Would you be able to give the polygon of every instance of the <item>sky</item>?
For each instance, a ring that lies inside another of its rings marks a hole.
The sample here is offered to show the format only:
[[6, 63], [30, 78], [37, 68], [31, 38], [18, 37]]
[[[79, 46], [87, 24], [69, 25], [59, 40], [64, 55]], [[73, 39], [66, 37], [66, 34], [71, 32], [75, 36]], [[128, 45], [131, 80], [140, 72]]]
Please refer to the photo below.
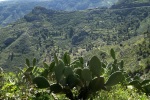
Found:
[[3, 1], [10, 1], [8, 0], [0, 0], [0, 2]]
[[[1, 1], [14, 1], [14, 0], [0, 0], [0, 3]], [[44, 1], [44, 0], [38, 0], [38, 1]], [[15, 0], [16, 2], [17, 0]], [[51, 0], [49, 0], [50, 2]], [[45, 0], [45, 1], [47, 1]]]
[[9, 1], [7, 0], [0, 0], [1, 1]]

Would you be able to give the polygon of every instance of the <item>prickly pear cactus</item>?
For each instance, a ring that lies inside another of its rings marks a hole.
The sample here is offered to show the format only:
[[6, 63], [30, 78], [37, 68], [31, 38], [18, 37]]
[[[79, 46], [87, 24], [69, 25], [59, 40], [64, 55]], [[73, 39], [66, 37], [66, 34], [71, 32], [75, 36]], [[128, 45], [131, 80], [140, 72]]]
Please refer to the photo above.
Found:
[[74, 71], [74, 73], [78, 75], [80, 78], [81, 79], [83, 78], [81, 77], [82, 75], [81, 76], [82, 70], [81, 68], [75, 68]]
[[38, 88], [43, 89], [41, 88], [46, 88], [50, 87], [50, 85], [46, 78], [41, 76], [37, 77], [36, 76], [33, 80], [33, 83], [37, 85]]
[[[33, 83], [37, 85], [37, 87], [41, 89], [44, 88], [50, 89], [51, 93], [62, 93], [66, 95], [66, 97], [72, 100], [84, 100], [89, 99], [89, 97], [97, 92], [103, 90], [101, 89], [106, 90], [110, 87], [120, 83], [124, 82], [124, 73], [119, 69], [123, 69], [124, 63], [123, 61], [119, 62], [119, 64], [116, 58], [115, 52], [112, 48], [110, 52], [114, 62], [109, 64], [105, 62], [101, 62], [99, 58], [95, 56], [93, 56], [86, 66], [86, 64], [84, 64], [84, 59], [81, 57], [80, 57], [76, 60], [73, 62], [71, 62], [71, 59], [69, 54], [67, 53], [66, 52], [61, 60], [57, 59], [59, 58], [55, 55], [57, 54], [54, 54], [54, 61], [49, 65], [48, 65], [45, 63], [43, 63], [45, 67], [44, 68], [43, 72], [41, 73], [39, 77], [37, 77], [33, 78]], [[33, 67], [28, 67], [27, 72], [31, 72], [33, 71]], [[26, 65], [29, 66], [30, 66], [30, 63], [27, 59], [26, 61]], [[51, 77], [51, 80], [49, 81], [53, 84], [50, 85], [48, 80], [46, 79], [50, 79]], [[105, 79], [104, 75], [105, 76], [108, 78], [106, 82], [105, 83]], [[75, 95], [73, 91], [74, 88], [76, 92], [76, 94]], [[35, 65], [35, 61], [33, 61], [33, 66]], [[110, 71], [108, 74], [108, 68]], [[110, 69], [113, 69], [113, 71], [111, 70]]]
[[92, 71], [91, 73], [90, 69], [86, 68], [84, 68], [81, 73], [82, 77], [84, 80], [85, 81], [91, 81], [92, 79]]
[[114, 49], [111, 49], [110, 53], [113, 59], [116, 59], [116, 55]]
[[30, 63], [29, 59], [26, 59], [26, 64], [29, 68], [30, 67]]
[[113, 86], [117, 84], [119, 84], [119, 83], [124, 81], [124, 76], [122, 72], [121, 71], [117, 71], [117, 72], [112, 73], [108, 79], [106, 83], [106, 86]]
[[54, 93], [59, 93], [63, 92], [63, 89], [61, 85], [59, 84], [53, 84], [51, 85], [50, 86], [50, 91]]
[[49, 72], [53, 72], [55, 68], [55, 62], [52, 62], [49, 67], [48, 70], [49, 68]]
[[124, 65], [124, 61], [122, 60], [121, 59], [120, 65], [120, 69], [123, 69]]
[[34, 58], [32, 64], [33, 62], [33, 68], [35, 66], [37, 61], [36, 58]]
[[97, 77], [103, 74], [103, 70], [104, 71], [101, 65], [101, 63], [98, 57], [94, 56], [95, 57], [92, 57], [89, 63], [89, 68], [93, 75], [97, 76]]
[[90, 81], [89, 88], [91, 92], [93, 92], [100, 91], [100, 90], [105, 88], [104, 85], [104, 77], [98, 77], [91, 80], [93, 81]]
[[71, 61], [70, 55], [66, 52], [63, 57], [64, 64], [66, 65], [70, 65]]
[[74, 74], [72, 68], [68, 66], [66, 66], [64, 70], [64, 75], [67, 77], [70, 75]]
[[73, 75], [69, 75], [66, 79], [66, 82], [68, 86], [72, 89], [77, 86], [79, 82], [79, 78], [77, 76]]
[[55, 66], [55, 71], [54, 69], [55, 75], [55, 77], [58, 83], [59, 83], [63, 75], [63, 74], [65, 67], [64, 63], [60, 60], [59, 61], [57, 66]]

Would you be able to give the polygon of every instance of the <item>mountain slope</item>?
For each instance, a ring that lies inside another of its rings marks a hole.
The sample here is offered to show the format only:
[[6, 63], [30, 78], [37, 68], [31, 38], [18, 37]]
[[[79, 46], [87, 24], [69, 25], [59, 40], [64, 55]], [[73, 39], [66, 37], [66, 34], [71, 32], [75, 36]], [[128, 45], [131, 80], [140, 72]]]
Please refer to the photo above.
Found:
[[11, 0], [4, 2], [0, 2], [0, 25], [4, 26], [10, 23], [15, 21], [20, 18], [21, 18], [32, 10], [34, 7], [39, 6], [40, 6], [55, 10], [64, 10], [68, 11], [77, 10], [82, 10], [90, 8], [103, 7], [109, 7], [117, 1], [118, 0], [107, 0], [107, 2], [103, 0], [81, 0], [83, 1], [79, 0], [24, 0], [26, 1], [22, 0]]
[[114, 8], [130, 8], [142, 6], [150, 6], [150, 0], [119, 0], [116, 4], [111, 7]]
[[0, 58], [0, 65], [6, 68], [10, 69], [14, 66], [24, 66], [25, 57], [31, 59], [35, 56], [38, 60], [39, 65], [42, 61], [50, 62], [53, 58], [52, 54], [55, 52], [60, 53], [59, 58], [63, 52], [68, 51], [77, 58], [78, 55], [82, 55], [87, 51], [93, 50], [94, 48], [98, 48], [102, 46], [109, 45], [119, 44], [126, 40], [134, 38], [135, 36], [139, 36], [146, 31], [149, 25], [150, 17], [150, 7], [141, 7], [125, 9], [92, 9], [81, 11], [72, 11], [74, 12], [61, 11], [49, 10], [45, 8], [41, 7], [37, 7], [32, 10], [32, 12], [24, 16], [24, 18], [12, 24], [11, 24], [4, 28], [1, 28], [0, 33], [0, 44], [1, 49]]

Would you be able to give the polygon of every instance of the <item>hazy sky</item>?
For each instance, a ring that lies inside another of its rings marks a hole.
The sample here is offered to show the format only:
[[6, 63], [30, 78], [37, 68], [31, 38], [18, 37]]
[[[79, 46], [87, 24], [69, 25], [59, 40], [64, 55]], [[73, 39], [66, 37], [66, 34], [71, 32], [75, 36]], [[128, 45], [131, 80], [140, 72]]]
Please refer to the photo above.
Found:
[[[0, 0], [0, 3], [1, 1], [19, 1], [19, 0]], [[37, 1], [52, 1], [52, 0], [37, 0]], [[20, 0], [21, 1], [21, 0]], [[23, 1], [23, 0], [22, 1]]]
[[9, 1], [7, 0], [0, 0], [1, 1]]

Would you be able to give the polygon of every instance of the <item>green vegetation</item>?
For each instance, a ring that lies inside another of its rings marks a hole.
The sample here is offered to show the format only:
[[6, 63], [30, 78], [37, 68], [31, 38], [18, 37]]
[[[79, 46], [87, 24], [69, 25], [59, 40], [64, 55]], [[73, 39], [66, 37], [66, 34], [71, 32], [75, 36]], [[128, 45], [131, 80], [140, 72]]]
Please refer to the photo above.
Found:
[[116, 2], [118, 1], [116, 0], [107, 0], [107, 2], [106, 2], [102, 0], [94, 0], [96, 1], [90, 0], [83, 0], [85, 1], [77, 0], [64, 0], [66, 1], [62, 0], [24, 0], [26, 1], [22, 0], [13, 0], [13, 2], [11, 1], [0, 2], [0, 10], [1, 8], [0, 15], [0, 26], [5, 26], [11, 23], [16, 21], [21, 18], [25, 15], [32, 11], [33, 8], [37, 6], [40, 6], [45, 7], [49, 9], [58, 10], [72, 11], [79, 10], [83, 10], [91, 8], [100, 7], [109, 7]]
[[[4, 28], [1, 28], [0, 33], [0, 46], [1, 50], [0, 57], [0, 65], [5, 69], [13, 69], [14, 66], [18, 66], [22, 67], [25, 60], [25, 58], [33, 59], [34, 57], [38, 59], [38, 64], [41, 65], [43, 61], [46, 62], [51, 62], [51, 55], [54, 51], [59, 52], [59, 56], [60, 58], [65, 51], [70, 52], [73, 58], [79, 56], [84, 56], [92, 50], [99, 49], [103, 51], [109, 50], [111, 46], [117, 49], [117, 53], [121, 53], [125, 52], [126, 54], [121, 57], [120, 58], [125, 60], [126, 64], [126, 69], [128, 69], [132, 63], [133, 65], [131, 72], [136, 66], [137, 60], [135, 56], [138, 51], [138, 46], [134, 46], [137, 45], [142, 44], [143, 39], [143, 33], [148, 30], [149, 20], [150, 14], [149, 16], [150, 7], [144, 7], [128, 9], [94, 9], [82, 11], [76, 11], [72, 12], [60, 11], [48, 10], [42, 7], [36, 7], [32, 12], [24, 16], [24, 18], [12, 24], [11, 24]], [[133, 59], [133, 62], [126, 61]], [[137, 49], [134, 50], [132, 49], [133, 47]], [[146, 63], [143, 60], [142, 63]], [[137, 44], [137, 40], [139, 40]], [[121, 49], [121, 51], [118, 50]], [[119, 46], [122, 45], [124, 46]]]
[[150, 6], [150, 0], [119, 0], [116, 5], [113, 5], [112, 8], [132, 8], [142, 6]]
[[[36, 64], [37, 60], [34, 58], [31, 64], [30, 60], [26, 59], [26, 68], [22, 70], [22, 69], [19, 68], [17, 74], [11, 73], [5, 74], [2, 68], [0, 69], [1, 81], [0, 85], [2, 89], [0, 93], [0, 99], [23, 99], [40, 100], [61, 99], [65, 99], [76, 100], [83, 99], [81, 100], [93, 99], [95, 100], [100, 99], [105, 100], [105, 99], [109, 100], [113, 98], [116, 100], [125, 99], [131, 98], [132, 99], [140, 98], [141, 99], [147, 100], [148, 98], [145, 94], [141, 95], [137, 93], [139, 93], [145, 92], [148, 96], [150, 92], [148, 88], [150, 80], [144, 80], [139, 85], [137, 79], [141, 78], [137, 76], [136, 76], [135, 80], [132, 80], [132, 78], [130, 78], [129, 74], [124, 71], [123, 72], [124, 63], [122, 59], [119, 63], [117, 59], [116, 60], [116, 55], [113, 49], [112, 48], [110, 53], [114, 61], [109, 63], [104, 62], [100, 61], [100, 59], [95, 56], [93, 56], [87, 64], [84, 64], [84, 58], [80, 57], [71, 63], [70, 56], [67, 52], [63, 55], [62, 59], [58, 59], [55, 53], [54, 55], [54, 59], [49, 65], [45, 63], [43, 63], [43, 68], [37, 67]], [[130, 86], [128, 85], [133, 85], [134, 87], [138, 89], [138, 91], [135, 90], [137, 89], [132, 89], [132, 93], [129, 88], [124, 88]]]
[[62, 11], [50, 10], [39, 6], [35, 8], [21, 19], [2, 28], [0, 28], [0, 67], [0, 99], [20, 100], [21, 99], [36, 100], [67, 99], [76, 100], [80, 99], [105, 100], [125, 100], [129, 99], [136, 100], [149, 100], [150, 90], [150, 71], [149, 73], [150, 65], [150, 8], [148, 0], [122, 0], [110, 8], [99, 8], [67, 12], [69, 11]]

